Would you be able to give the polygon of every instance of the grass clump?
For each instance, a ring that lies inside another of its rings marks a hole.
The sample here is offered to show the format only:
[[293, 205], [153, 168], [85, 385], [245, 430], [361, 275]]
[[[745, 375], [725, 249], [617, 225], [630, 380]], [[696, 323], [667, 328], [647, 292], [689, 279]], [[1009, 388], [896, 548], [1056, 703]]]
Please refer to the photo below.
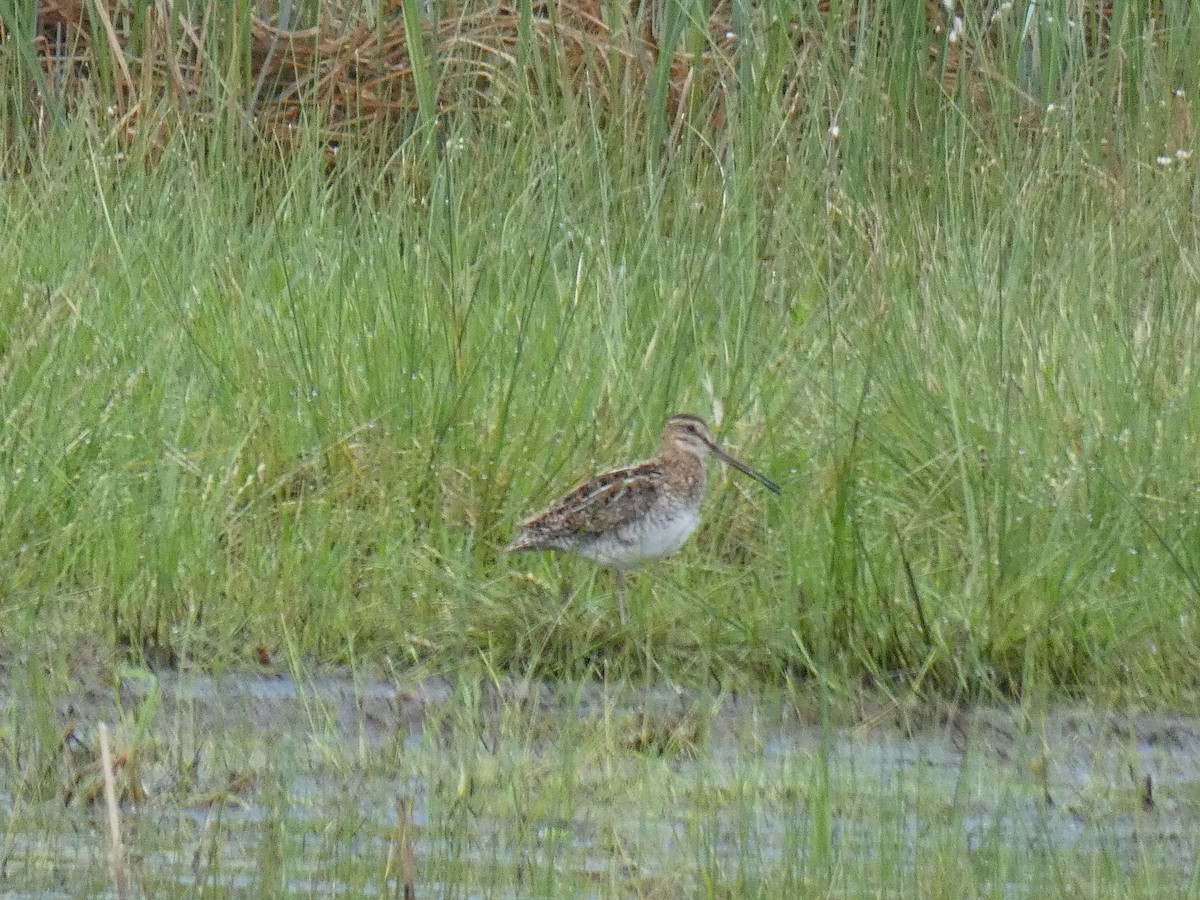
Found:
[[[195, 88], [175, 98], [150, 61], [152, 23], [116, 16], [117, 53], [93, 21], [88, 52], [113, 54], [68, 96], [37, 80], [12, 16], [1, 59], [11, 77], [2, 116], [8, 144], [0, 205], [0, 460], [0, 608], [13, 646], [36, 632], [214, 666], [274, 653], [343, 662], [364, 655], [453, 668], [480, 657], [496, 668], [578, 677], [597, 666], [735, 683], [781, 682], [798, 673], [975, 694], [1101, 690], [1177, 701], [1194, 688], [1200, 567], [1197, 503], [1195, 128], [1191, 104], [1200, 86], [1182, 6], [1153, 21], [1127, 4], [1082, 43], [1038, 10], [1033, 33], [1014, 18], [966, 22], [954, 43], [902, 3], [796, 19], [741, 7], [736, 47], [695, 16], [644, 22], [662, 52], [640, 76], [610, 44], [563, 43], [564, 22], [518, 5], [508, 57], [488, 43], [495, 91], [448, 76], [447, 33], [469, 44], [470, 27], [437, 26], [424, 46], [426, 84], [379, 118], [355, 118], [265, 66], [251, 16], [233, 44], [190, 45]], [[582, 475], [649, 451], [665, 416], [684, 410], [715, 420], [720, 436], [785, 485], [780, 503], [718, 478], [697, 540], [639, 583], [632, 626], [617, 624], [607, 583], [580, 562], [500, 559], [514, 521]], [[401, 52], [388, 30], [416, 20], [390, 8], [362, 38]], [[604, 34], [641, 35], [640, 25], [613, 16]], [[63, 95], [56, 124], [36, 104]], [[306, 77], [331, 63], [316, 51]]]

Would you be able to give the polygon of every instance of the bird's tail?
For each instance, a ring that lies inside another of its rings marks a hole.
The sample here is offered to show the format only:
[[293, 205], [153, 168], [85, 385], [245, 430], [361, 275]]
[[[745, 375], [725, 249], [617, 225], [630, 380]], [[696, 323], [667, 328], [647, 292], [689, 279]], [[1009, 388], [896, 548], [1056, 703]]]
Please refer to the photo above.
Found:
[[537, 548], [537, 537], [528, 531], [522, 531], [515, 537], [509, 545], [505, 548], [505, 552], [509, 554], [529, 551]]

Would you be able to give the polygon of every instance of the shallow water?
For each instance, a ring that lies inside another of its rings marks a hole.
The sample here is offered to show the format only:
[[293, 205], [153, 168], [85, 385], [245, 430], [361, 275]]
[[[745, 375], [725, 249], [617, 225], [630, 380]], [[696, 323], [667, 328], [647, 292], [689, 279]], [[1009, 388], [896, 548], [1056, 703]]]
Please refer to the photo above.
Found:
[[[103, 804], [85, 802], [97, 720], [117, 723], [113, 746], [135, 754], [140, 803], [124, 802], [122, 826], [146, 894], [255, 896], [267, 883], [286, 894], [335, 897], [390, 893], [398, 879], [398, 797], [403, 803], [420, 895], [556, 896], [565, 882], [573, 895], [689, 893], [711, 882], [805, 884], [821, 852], [864, 868], [863, 890], [915, 879], [934, 861], [984, 859], [1018, 896], [1037, 879], [1023, 857], [1128, 873], [1149, 865], [1157, 877], [1182, 887], [1196, 870], [1200, 800], [1200, 722], [1183, 717], [1061, 708], [1026, 720], [1019, 709], [880, 709], [852, 725], [824, 729], [798, 713], [794, 698], [707, 698], [680, 690], [451, 682], [440, 678], [405, 685], [329, 672], [299, 681], [289, 676], [208, 676], [167, 673], [82, 690], [57, 701], [56, 719], [72, 723], [76, 750], [67, 763], [52, 759], [58, 784], [76, 779], [73, 791], [36, 792], [29, 753], [19, 743], [30, 732], [11, 696], [0, 702], [9, 754], [0, 789], [0, 814], [7, 819], [0, 860], [5, 896], [94, 896], [110, 892]], [[826, 810], [828, 848], [811, 823]]]

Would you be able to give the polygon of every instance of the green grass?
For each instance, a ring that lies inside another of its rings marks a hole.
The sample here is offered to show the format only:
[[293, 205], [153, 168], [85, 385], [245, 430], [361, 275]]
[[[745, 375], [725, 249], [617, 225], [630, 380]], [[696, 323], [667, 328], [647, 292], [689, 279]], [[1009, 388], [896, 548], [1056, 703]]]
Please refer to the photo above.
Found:
[[[329, 170], [315, 112], [286, 151], [249, 143], [241, 116], [192, 122], [162, 100], [122, 155], [98, 100], [68, 108], [36, 146], [25, 95], [6, 98], [7, 174], [0, 192], [0, 611], [6, 648], [45, 635], [66, 649], [89, 640], [221, 668], [268, 651], [332, 662], [387, 658], [449, 671], [478, 658], [494, 669], [579, 678], [602, 663], [611, 671], [752, 686], [799, 673], [982, 696], [1093, 692], [1179, 702], [1196, 689], [1200, 547], [1196, 166], [1174, 152], [1194, 149], [1200, 73], [1179, 6], [1149, 42], [1136, 10], [1120, 8], [1112, 52], [1094, 56], [1044, 25], [1034, 73], [1016, 21], [945, 90], [928, 66], [925, 25], [899, 4], [875, 4], [864, 16], [790, 22], [803, 34], [829, 29], [798, 57], [761, 21], [720, 119], [702, 96], [679, 123], [646, 106], [664, 82], [613, 79], [616, 106], [561, 91], [570, 78], [554, 56], [522, 55], [539, 73], [502, 108], [431, 117], [436, 85], [422, 82], [422, 129], [384, 154], [376, 135], [344, 142]], [[681, 410], [719, 421], [719, 437], [783, 484], [780, 500], [733, 476], [711, 485], [704, 528], [678, 558], [652, 568], [636, 585], [633, 622], [619, 624], [608, 580], [577, 560], [501, 556], [515, 522], [593, 471], [651, 452], [665, 416]], [[229, 52], [227, 91], [252, 91]], [[1032, 78], [1046, 96], [1035, 106], [1017, 87]], [[672, 38], [694, 45], [693, 28], [674, 18]], [[28, 64], [9, 43], [3, 48], [10, 73]]]
[[[545, 43], [542, 6], [517, 3], [519, 44], [492, 65], [487, 103], [470, 102], [466, 42], [442, 59], [433, 29], [403, 42], [417, 64], [412, 113], [384, 133], [305, 107], [286, 147], [254, 133], [278, 87], [252, 70], [249, 3], [212, 28], [196, 95], [183, 102], [158, 84], [170, 67], [141, 59], [185, 43], [177, 21], [156, 32], [138, 12], [127, 60], [139, 102], [130, 133], [108, 111], [129, 109], [102, 31], [87, 85], [42, 109], [27, 84], [58, 84], [16, 37], [0, 52], [0, 794], [0, 874], [6, 891], [74, 896], [111, 890], [94, 723], [112, 722], [132, 893], [157, 896], [398, 896], [411, 837], [417, 896], [633, 896], [1196, 897], [1195, 722], [1165, 715], [1155, 727], [1111, 708], [1193, 704], [1200, 685], [1200, 447], [1197, 126], [1199, 20], [1184, 2], [1115, 4], [1106, 45], [1044, 3], [1027, 29], [1021, 6], [964, 25], [965, 55], [932, 34], [919, 3], [792, 4], [733, 4], [740, 53], [707, 39], [708, 4], [667, 3], [654, 25], [665, 47], [707, 56], [682, 97], [668, 59], [610, 58], [581, 93], [569, 47]], [[609, 577], [580, 559], [502, 555], [517, 521], [592, 472], [652, 452], [664, 418], [682, 410], [705, 416], [731, 448], [783, 484], [781, 498], [715, 467], [702, 529], [678, 557], [649, 568], [631, 587], [632, 621], [620, 623]], [[287, 691], [288, 679], [234, 675], [264, 656], [301, 686], [288, 714], [236, 691]], [[178, 699], [200, 669], [218, 673], [205, 703]], [[386, 722], [430, 685], [446, 690], [390, 731]], [[381, 670], [400, 683], [391, 705], [371, 696]], [[348, 699], [329, 701], [329, 665], [341, 663]], [[643, 31], [612, 5], [603, 14], [618, 34]], [[429, 5], [409, 2], [396, 12], [414, 26]]]

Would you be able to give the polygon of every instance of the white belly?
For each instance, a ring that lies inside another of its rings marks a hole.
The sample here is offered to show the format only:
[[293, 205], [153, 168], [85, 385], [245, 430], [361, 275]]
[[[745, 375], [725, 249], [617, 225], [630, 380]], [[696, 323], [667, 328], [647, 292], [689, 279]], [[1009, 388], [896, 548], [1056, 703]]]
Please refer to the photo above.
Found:
[[626, 526], [612, 534], [599, 537], [588, 545], [576, 548], [576, 552], [602, 565], [621, 570], [634, 567], [644, 562], [663, 558], [678, 551], [698, 526], [700, 521], [699, 510], [679, 509], [673, 515], [654, 520], [647, 520]]

